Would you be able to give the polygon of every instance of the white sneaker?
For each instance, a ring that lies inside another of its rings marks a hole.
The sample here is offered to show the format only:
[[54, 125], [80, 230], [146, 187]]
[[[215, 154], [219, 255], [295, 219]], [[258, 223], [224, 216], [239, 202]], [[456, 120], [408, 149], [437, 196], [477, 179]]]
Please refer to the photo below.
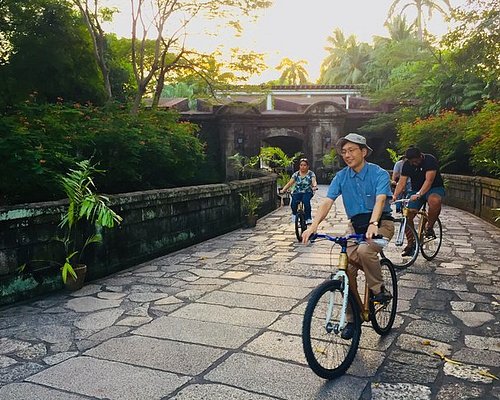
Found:
[[307, 219], [306, 222], [307, 226], [308, 225], [312, 224], [312, 219]]
[[291, 222], [294, 223], [296, 222], [296, 215], [292, 215], [291, 218]]

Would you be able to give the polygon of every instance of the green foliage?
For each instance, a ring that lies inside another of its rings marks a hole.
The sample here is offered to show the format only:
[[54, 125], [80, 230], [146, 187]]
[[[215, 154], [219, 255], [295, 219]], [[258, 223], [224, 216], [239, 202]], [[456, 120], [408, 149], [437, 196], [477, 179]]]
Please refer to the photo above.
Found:
[[63, 282], [66, 283], [67, 275], [69, 274], [76, 279], [76, 274], [74, 270], [74, 265], [80, 262], [84, 251], [88, 245], [102, 242], [102, 237], [100, 233], [92, 233], [83, 239], [83, 230], [79, 229], [83, 221], [86, 221], [93, 226], [97, 232], [102, 228], [112, 228], [117, 224], [121, 224], [122, 218], [117, 214], [108, 206], [109, 198], [97, 193], [93, 177], [97, 173], [102, 173], [106, 171], [96, 169], [95, 166], [91, 165], [89, 160], [84, 160], [77, 163], [77, 168], [71, 170], [60, 179], [69, 203], [67, 210], [59, 226], [65, 230], [65, 236], [59, 240], [64, 244], [66, 257], [61, 270]]
[[199, 181], [198, 176], [204, 165], [204, 147], [196, 135], [198, 126], [188, 123], [179, 123], [177, 115], [170, 112], [143, 112], [133, 118], [126, 108], [112, 106], [104, 108], [76, 104], [72, 106], [25, 103], [0, 117], [0, 156], [3, 160], [0, 184], [1, 201], [8, 204], [56, 199], [64, 195], [58, 183], [57, 176], [63, 174], [78, 160], [91, 157], [107, 171], [107, 175], [97, 177], [99, 187], [108, 194], [192, 184]]
[[338, 162], [337, 159], [337, 152], [335, 148], [332, 148], [328, 153], [323, 156], [322, 161], [323, 165], [326, 167], [332, 167], [336, 166]]
[[[19, 272], [25, 274], [29, 272], [36, 274], [36, 265], [40, 263], [44, 265], [56, 265], [60, 270], [62, 279], [65, 284], [69, 275], [76, 280], [77, 276], [74, 267], [81, 262], [85, 250], [89, 245], [101, 243], [102, 239], [101, 232], [103, 228], [112, 228], [117, 224], [121, 224], [122, 218], [108, 206], [110, 198], [97, 193], [93, 175], [106, 172], [96, 169], [87, 159], [76, 163], [76, 167], [71, 169], [63, 176], [58, 179], [69, 202], [65, 213], [59, 225], [63, 232], [63, 236], [54, 238], [56, 242], [61, 243], [64, 249], [62, 260], [31, 260], [19, 267]], [[88, 232], [88, 225], [92, 226], [92, 231]]]
[[284, 58], [276, 68], [278, 71], [282, 71], [281, 75], [279, 79], [279, 84], [295, 85], [308, 84], [308, 73], [305, 67], [308, 63], [306, 60], [302, 60], [294, 61], [288, 58]]
[[1, 6], [0, 27], [0, 36], [4, 41], [0, 58], [0, 81], [3, 85], [0, 101], [0, 108], [25, 100], [29, 94], [36, 93], [37, 101], [57, 101], [61, 99], [80, 102], [91, 101], [95, 103], [102, 102], [104, 98], [103, 83], [93, 56], [91, 40], [83, 22], [67, 3], [51, 0], [41, 0], [25, 2], [6, 0]]
[[366, 64], [370, 57], [371, 47], [366, 43], [358, 43], [354, 34], [346, 38], [341, 30], [337, 28], [332, 35], [327, 38], [328, 44], [325, 48], [329, 54], [322, 64], [320, 76], [317, 83], [324, 84], [356, 84], [366, 82], [365, 71], [366, 73]]
[[227, 158], [232, 164], [236, 171], [239, 172], [242, 178], [246, 178], [250, 169], [255, 169], [259, 162], [259, 156], [247, 157], [237, 153]]
[[268, 164], [272, 167], [277, 167], [280, 169], [286, 168], [292, 165], [294, 161], [300, 157], [301, 153], [299, 152], [290, 157], [279, 147], [274, 147], [271, 146], [267, 147], [262, 147], [260, 150], [259, 156], [264, 162]]
[[392, 162], [395, 163], [399, 160], [401, 156], [394, 150], [390, 148], [386, 148], [386, 150], [388, 153]]
[[467, 118], [452, 111], [444, 111], [438, 115], [429, 117], [425, 119], [418, 119], [412, 123], [404, 123], [399, 127], [400, 137], [400, 149], [403, 151], [411, 145], [415, 145], [423, 152], [433, 154], [438, 158], [441, 168], [444, 172], [457, 173], [470, 173], [471, 169], [467, 161], [470, 156], [470, 151], [465, 138], [465, 131], [467, 122]]
[[239, 193], [241, 198], [242, 206], [247, 216], [253, 216], [257, 215], [257, 211], [263, 202], [263, 198], [258, 196], [254, 192], [250, 191], [246, 193]]
[[291, 177], [288, 173], [285, 172], [281, 172], [278, 174], [277, 183], [278, 188], [282, 188], [290, 181]]
[[471, 151], [472, 155], [471, 163], [476, 173], [486, 173], [499, 178], [500, 176], [500, 102], [487, 102], [481, 110], [469, 118], [466, 130], [466, 139], [472, 147]]

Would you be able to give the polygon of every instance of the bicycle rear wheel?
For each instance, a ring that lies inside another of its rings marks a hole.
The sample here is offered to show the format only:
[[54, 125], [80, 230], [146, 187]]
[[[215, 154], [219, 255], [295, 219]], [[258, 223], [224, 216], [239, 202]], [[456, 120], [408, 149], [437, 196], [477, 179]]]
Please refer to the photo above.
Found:
[[297, 239], [300, 243], [302, 240], [302, 234], [307, 228], [304, 211], [300, 210], [297, 213], [295, 221], [295, 231]]
[[354, 317], [353, 325], [354, 333], [352, 339], [342, 339], [339, 323], [342, 312], [343, 290], [343, 283], [338, 280], [330, 280], [321, 284], [313, 291], [306, 308], [303, 321], [302, 336], [303, 348], [308, 365], [317, 375], [325, 379], [333, 379], [344, 374], [351, 364], [356, 354], [361, 334], [361, 324], [358, 307], [352, 295], [348, 295], [348, 304], [353, 311]]
[[397, 310], [397, 303], [398, 293], [396, 273], [392, 264], [388, 259], [381, 259], [381, 267], [382, 275], [385, 287], [392, 295], [392, 299], [385, 303], [375, 303], [370, 300], [369, 306], [371, 323], [375, 331], [380, 335], [386, 335], [391, 329], [394, 322]]
[[440, 249], [442, 242], [442, 225], [439, 217], [434, 225], [434, 229], [435, 237], [425, 237], [425, 229], [422, 230], [422, 236], [420, 242], [420, 247], [422, 254], [426, 260], [430, 261], [436, 257]]
[[[400, 268], [406, 268], [412, 265], [415, 261], [417, 259], [419, 247], [418, 236], [414, 228], [405, 222], [404, 218], [394, 219], [395, 234], [391, 241], [388, 244], [381, 252], [381, 256], [390, 260], [395, 267]], [[402, 254], [405, 249], [412, 244], [413, 242], [413, 251], [407, 255]], [[405, 232], [400, 232], [404, 224], [405, 226]]]

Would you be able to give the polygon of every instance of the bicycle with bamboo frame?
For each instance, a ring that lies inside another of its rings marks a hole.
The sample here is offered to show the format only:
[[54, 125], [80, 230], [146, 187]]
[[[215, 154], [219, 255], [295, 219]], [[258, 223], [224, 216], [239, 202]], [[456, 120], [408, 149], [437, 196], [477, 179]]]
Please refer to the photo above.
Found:
[[[390, 259], [395, 267], [406, 268], [410, 266], [416, 261], [419, 250], [424, 258], [429, 261], [436, 257], [442, 245], [442, 223], [438, 217], [434, 225], [434, 235], [426, 235], [426, 227], [428, 220], [428, 215], [425, 203], [415, 216], [413, 225], [409, 223], [409, 206], [410, 198], [398, 200], [392, 203], [402, 205], [399, 217], [394, 218], [395, 232], [393, 239], [381, 252], [382, 256]], [[412, 251], [405, 251], [407, 248]]]
[[[360, 242], [366, 240], [364, 234], [355, 234], [339, 237], [335, 237], [323, 234], [316, 234], [311, 237], [311, 242], [320, 239], [328, 240], [340, 245], [341, 249], [339, 257], [338, 272], [331, 273], [331, 277], [314, 289], [308, 301], [303, 320], [302, 335], [303, 349], [308, 365], [319, 376], [326, 379], [333, 379], [344, 374], [355, 358], [360, 341], [362, 321], [370, 321], [375, 331], [381, 335], [386, 335], [390, 332], [396, 316], [398, 291], [396, 273], [392, 264], [388, 259], [381, 259], [381, 269], [385, 287], [392, 293], [392, 298], [382, 303], [377, 302], [372, 300], [372, 294], [365, 281], [364, 299], [362, 300], [357, 288], [357, 280], [348, 277], [347, 270], [348, 263], [347, 246], [350, 241]], [[351, 310], [353, 333], [351, 338], [343, 338], [342, 333], [347, 325], [347, 314], [348, 306]], [[387, 240], [379, 237], [370, 240]]]

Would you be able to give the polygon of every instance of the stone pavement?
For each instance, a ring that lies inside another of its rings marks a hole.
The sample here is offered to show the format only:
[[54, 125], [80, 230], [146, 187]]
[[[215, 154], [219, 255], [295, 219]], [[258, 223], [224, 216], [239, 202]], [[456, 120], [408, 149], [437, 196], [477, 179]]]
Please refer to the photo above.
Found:
[[[337, 258], [338, 248], [330, 255], [331, 247], [327, 242], [306, 246], [296, 243], [287, 206], [259, 220], [256, 228], [239, 230], [154, 260], [89, 284], [76, 293], [61, 293], [0, 309], [0, 399], [74, 400], [95, 399], [231, 399], [254, 400], [279, 399], [496, 399], [500, 398], [499, 381], [494, 379], [500, 372], [499, 280], [500, 230], [463, 211], [445, 207], [443, 211], [444, 245], [436, 259], [429, 263], [420, 256], [412, 267], [398, 273], [400, 289], [398, 315], [393, 332], [381, 339], [368, 324], [364, 324], [360, 347], [354, 363], [345, 376], [329, 383], [319, 378], [305, 365], [301, 342], [301, 323], [307, 297], [313, 287], [326, 278]], [[343, 234], [346, 227], [346, 218], [340, 202], [322, 226], [324, 232]], [[323, 186], [314, 200], [315, 207], [327, 188]]]

